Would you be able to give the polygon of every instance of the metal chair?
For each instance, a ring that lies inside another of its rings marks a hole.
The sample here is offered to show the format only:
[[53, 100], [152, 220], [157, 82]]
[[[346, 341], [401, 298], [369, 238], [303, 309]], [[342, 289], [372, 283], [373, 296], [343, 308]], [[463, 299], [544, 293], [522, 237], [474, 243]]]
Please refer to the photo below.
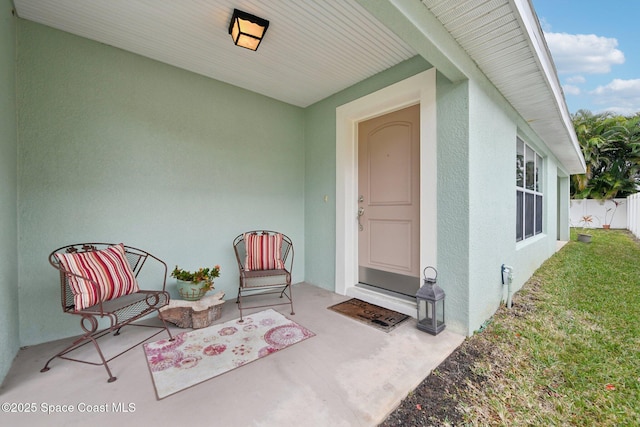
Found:
[[[49, 257], [50, 264], [60, 272], [61, 299], [62, 308], [65, 313], [80, 316], [80, 321], [84, 334], [75, 340], [72, 344], [49, 359], [41, 372], [48, 372], [50, 362], [55, 358], [59, 358], [94, 365], [103, 365], [109, 374], [108, 382], [112, 382], [117, 379], [111, 372], [107, 363], [162, 332], [166, 331], [171, 341], [173, 338], [164, 320], [159, 316], [163, 326], [146, 325], [131, 323], [153, 313], [159, 313], [159, 309], [169, 303], [170, 298], [169, 293], [165, 291], [167, 270], [167, 266], [163, 261], [143, 250], [123, 245], [125, 257], [136, 280], [145, 265], [150, 266], [145, 270], [151, 270], [152, 274], [157, 274], [159, 281], [162, 285], [162, 290], [141, 290], [109, 300], [100, 300], [97, 304], [76, 310], [73, 291], [69, 281], [71, 277], [80, 278], [93, 286], [100, 294], [100, 285], [94, 280], [80, 275], [65, 269], [56, 254], [74, 254], [102, 250], [116, 245], [106, 243], [81, 243], [62, 247], [52, 252]], [[121, 328], [127, 325], [161, 329], [114, 356], [106, 360], [97, 340], [115, 330], [114, 336], [119, 335]], [[100, 363], [71, 358], [67, 354], [91, 342], [94, 346], [101, 360]], [[106, 320], [109, 326], [100, 329], [100, 322]]]
[[[291, 239], [282, 233], [266, 230], [255, 230], [241, 234], [234, 239], [233, 245], [239, 270], [239, 286], [237, 302], [240, 313], [240, 321], [243, 322], [243, 310], [290, 304], [291, 308], [291, 315], [294, 315], [291, 281], [291, 273], [294, 256], [294, 251]], [[281, 248], [279, 248], [279, 257], [280, 265], [270, 269], [252, 269], [247, 264], [247, 254], [254, 249], [247, 248], [246, 237], [247, 235], [270, 237], [282, 236]], [[281, 298], [286, 297], [286, 302], [267, 303], [264, 299], [257, 305], [246, 307], [243, 303], [244, 299], [250, 297], [259, 297], [277, 292]]]

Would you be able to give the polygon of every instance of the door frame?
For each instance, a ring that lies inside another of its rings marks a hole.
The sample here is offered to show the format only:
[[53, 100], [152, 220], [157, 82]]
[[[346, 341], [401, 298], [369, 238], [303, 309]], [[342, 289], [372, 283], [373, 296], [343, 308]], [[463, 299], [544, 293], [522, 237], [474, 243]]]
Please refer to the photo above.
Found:
[[436, 109], [436, 70], [433, 68], [336, 108], [336, 262], [335, 289], [337, 294], [355, 296], [367, 301], [414, 316], [416, 315], [415, 301], [409, 302], [385, 294], [356, 287], [358, 280], [358, 232], [356, 216], [357, 212], [358, 183], [357, 178], [357, 135], [359, 122], [416, 104], [420, 104], [420, 265], [421, 272], [428, 265], [437, 266], [437, 150]]

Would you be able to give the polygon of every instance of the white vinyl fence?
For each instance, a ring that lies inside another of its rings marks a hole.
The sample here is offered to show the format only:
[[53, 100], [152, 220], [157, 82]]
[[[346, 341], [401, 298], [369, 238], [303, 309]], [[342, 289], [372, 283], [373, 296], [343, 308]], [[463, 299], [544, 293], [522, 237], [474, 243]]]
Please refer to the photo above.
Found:
[[602, 228], [603, 225], [609, 224], [611, 229], [629, 229], [636, 237], [640, 238], [640, 192], [625, 198], [602, 201], [590, 199], [571, 200], [570, 207], [570, 223], [571, 227], [584, 227], [582, 218], [586, 216], [591, 216], [594, 221], [590, 224], [585, 225], [590, 228]]
[[591, 224], [585, 225], [590, 228], [603, 228], [603, 225], [608, 224], [613, 229], [627, 229], [628, 205], [627, 199], [619, 198], [604, 201], [591, 199], [575, 199], [570, 201], [570, 227], [584, 227], [582, 218], [586, 216], [591, 216], [593, 220]]
[[637, 193], [628, 197], [627, 198], [627, 229], [631, 231], [636, 237], [640, 238], [640, 193]]

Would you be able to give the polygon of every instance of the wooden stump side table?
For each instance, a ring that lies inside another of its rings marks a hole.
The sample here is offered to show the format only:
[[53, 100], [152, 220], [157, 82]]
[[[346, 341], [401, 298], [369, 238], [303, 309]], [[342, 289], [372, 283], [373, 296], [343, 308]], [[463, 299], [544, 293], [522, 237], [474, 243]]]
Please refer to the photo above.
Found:
[[197, 301], [176, 300], [172, 299], [169, 304], [159, 309], [161, 318], [172, 323], [181, 328], [190, 328], [197, 329], [210, 326], [213, 322], [221, 317], [221, 310], [224, 303], [224, 292], [219, 292], [211, 296], [206, 296]]

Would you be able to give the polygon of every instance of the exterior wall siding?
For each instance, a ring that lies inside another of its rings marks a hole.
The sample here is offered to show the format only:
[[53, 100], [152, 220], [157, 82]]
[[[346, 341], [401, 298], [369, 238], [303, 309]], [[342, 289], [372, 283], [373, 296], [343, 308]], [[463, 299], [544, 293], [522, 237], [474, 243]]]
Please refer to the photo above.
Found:
[[477, 83], [472, 82], [470, 92], [469, 183], [469, 236], [470, 256], [468, 265], [469, 271], [469, 320], [467, 333], [474, 331], [495, 311], [502, 297], [501, 264], [512, 264], [515, 250], [515, 159], [517, 126], [507, 104], [501, 97], [489, 95], [478, 87]]
[[0, 153], [0, 209], [0, 329], [0, 384], [8, 371], [15, 356], [19, 350], [18, 279], [18, 266], [17, 243], [18, 239], [17, 202], [17, 161], [16, 98], [16, 78], [15, 67], [16, 45], [16, 19], [12, 14], [12, 0], [0, 0], [0, 94]]
[[470, 182], [469, 169], [470, 159], [469, 142], [470, 134], [469, 111], [469, 81], [452, 83], [439, 74], [437, 79], [436, 96], [437, 109], [438, 183], [438, 233], [437, 254], [438, 284], [446, 293], [445, 308], [447, 328], [463, 334], [467, 334], [469, 321], [470, 281], [469, 259], [472, 255], [469, 238], [470, 226]]
[[[558, 177], [564, 175], [558, 168], [558, 161], [528, 125], [497, 92], [483, 86], [482, 82], [472, 81], [470, 95], [469, 180], [470, 184], [469, 235], [469, 319], [467, 333], [471, 334], [483, 324], [507, 298], [507, 286], [502, 284], [501, 269], [502, 263], [513, 267], [513, 292], [519, 290], [540, 265], [556, 251], [558, 228]], [[543, 177], [543, 233], [521, 242], [516, 242], [515, 164], [517, 135], [521, 137], [544, 158]]]

